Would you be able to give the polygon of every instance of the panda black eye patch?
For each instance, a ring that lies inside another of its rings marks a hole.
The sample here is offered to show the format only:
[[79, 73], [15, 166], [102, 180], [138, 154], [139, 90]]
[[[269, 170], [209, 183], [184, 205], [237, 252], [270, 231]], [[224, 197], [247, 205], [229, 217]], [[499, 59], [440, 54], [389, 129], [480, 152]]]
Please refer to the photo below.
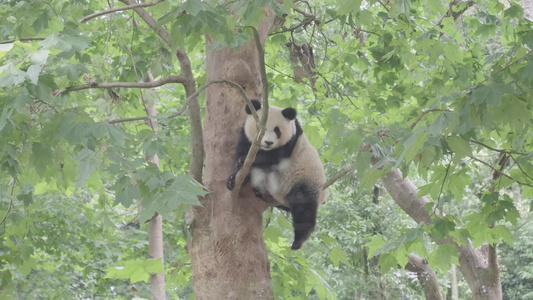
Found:
[[274, 129], [274, 131], [278, 139], [281, 137], [281, 132], [278, 126], [277, 125]]

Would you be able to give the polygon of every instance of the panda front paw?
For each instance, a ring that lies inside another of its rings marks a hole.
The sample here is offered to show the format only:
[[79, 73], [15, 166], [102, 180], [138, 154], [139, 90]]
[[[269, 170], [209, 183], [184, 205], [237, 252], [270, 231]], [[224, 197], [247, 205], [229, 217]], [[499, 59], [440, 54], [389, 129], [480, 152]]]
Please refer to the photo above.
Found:
[[243, 165], [245, 161], [246, 157], [241, 157], [239, 158], [238, 159], [236, 163], [235, 166], [236, 169], [240, 169]]
[[228, 190], [233, 190], [234, 186], [235, 186], [235, 182], [236, 174], [232, 174], [228, 179], [226, 183], [226, 186]]

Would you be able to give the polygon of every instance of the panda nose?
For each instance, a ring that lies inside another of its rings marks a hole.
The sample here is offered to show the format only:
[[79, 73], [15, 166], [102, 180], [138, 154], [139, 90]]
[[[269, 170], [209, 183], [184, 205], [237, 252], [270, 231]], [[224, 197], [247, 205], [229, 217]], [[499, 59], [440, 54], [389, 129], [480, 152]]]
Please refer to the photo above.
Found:
[[270, 146], [274, 143], [271, 141], [265, 141], [265, 144], [268, 146]]

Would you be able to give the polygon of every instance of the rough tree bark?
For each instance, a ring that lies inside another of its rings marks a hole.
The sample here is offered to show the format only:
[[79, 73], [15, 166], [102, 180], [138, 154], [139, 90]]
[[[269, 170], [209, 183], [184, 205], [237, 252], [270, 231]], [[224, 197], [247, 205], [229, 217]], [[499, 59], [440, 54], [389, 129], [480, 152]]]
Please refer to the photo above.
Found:
[[405, 268], [410, 271], [417, 273], [417, 277], [422, 286], [426, 299], [435, 300], [442, 300], [443, 298], [439, 290], [439, 285], [435, 271], [431, 268], [426, 260], [414, 254], [410, 254], [408, 257], [409, 261]]
[[[196, 299], [272, 299], [270, 269], [267, 250], [263, 239], [262, 214], [267, 207], [265, 203], [255, 197], [249, 188], [242, 188], [239, 198], [231, 199], [231, 193], [225, 188], [225, 183], [232, 170], [232, 154], [245, 116], [244, 107], [245, 103], [236, 88], [228, 84], [218, 84], [209, 86], [206, 95], [206, 109], [204, 127], [204, 145], [206, 157], [203, 183], [212, 192], [202, 200], [203, 207], [195, 208], [192, 229], [193, 238], [188, 247], [193, 267], [193, 280]], [[207, 81], [226, 79], [236, 82], [244, 89], [249, 98], [261, 99], [261, 83], [259, 71], [257, 49], [252, 41], [241, 50], [230, 50], [208, 51], [207, 58]], [[271, 12], [260, 24], [259, 31], [261, 43], [265, 41], [267, 35], [273, 28], [277, 17]], [[210, 42], [207, 37], [206, 47], [209, 48]]]
[[[475, 249], [471, 244], [467, 245], [459, 245], [450, 240], [444, 240], [439, 242], [452, 244], [457, 247], [459, 255], [459, 267], [465, 278], [472, 292], [472, 300], [495, 300], [502, 299], [502, 292], [500, 278], [500, 273], [495, 246], [486, 244]], [[397, 204], [410, 216], [418, 223], [422, 222], [431, 223], [431, 217], [425, 206], [429, 201], [426, 197], [416, 198], [417, 192], [416, 186], [408, 179], [403, 177], [400, 170], [393, 170], [386, 175], [382, 180], [386, 189]], [[439, 211], [435, 211], [435, 215], [440, 215]]]

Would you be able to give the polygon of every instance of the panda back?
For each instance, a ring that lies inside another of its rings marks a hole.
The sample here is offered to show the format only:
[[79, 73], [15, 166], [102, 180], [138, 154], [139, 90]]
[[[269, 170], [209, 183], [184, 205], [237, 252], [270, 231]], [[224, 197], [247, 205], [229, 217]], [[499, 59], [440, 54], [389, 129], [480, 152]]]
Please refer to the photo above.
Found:
[[290, 158], [290, 164], [283, 166], [287, 168], [286, 172], [281, 172], [279, 180], [280, 184], [279, 192], [273, 195], [276, 200], [288, 206], [285, 199], [286, 196], [295, 185], [303, 184], [307, 187], [312, 188], [318, 195], [318, 203], [320, 204], [324, 203], [327, 195], [323, 187], [326, 181], [324, 169], [317, 151], [309, 142], [306, 136], [302, 133], [297, 140], [291, 155]]

